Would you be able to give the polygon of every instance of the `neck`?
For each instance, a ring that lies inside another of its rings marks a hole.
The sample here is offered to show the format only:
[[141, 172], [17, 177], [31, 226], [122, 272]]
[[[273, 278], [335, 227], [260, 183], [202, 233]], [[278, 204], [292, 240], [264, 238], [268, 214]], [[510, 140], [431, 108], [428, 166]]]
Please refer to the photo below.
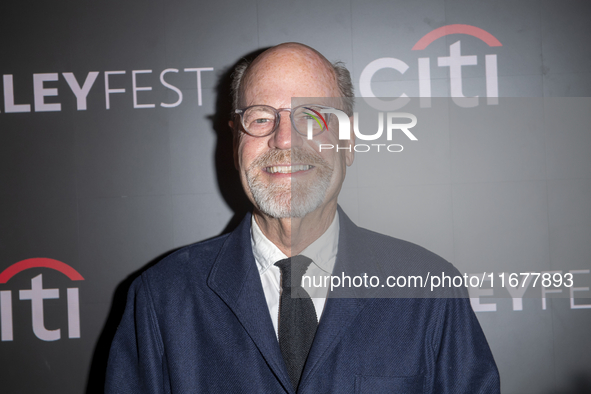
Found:
[[253, 214], [257, 223], [264, 235], [284, 253], [288, 257], [294, 256], [300, 253], [322, 235], [328, 229], [335, 216], [337, 207], [336, 203], [321, 207], [302, 218], [274, 218], [267, 215], [255, 208]]

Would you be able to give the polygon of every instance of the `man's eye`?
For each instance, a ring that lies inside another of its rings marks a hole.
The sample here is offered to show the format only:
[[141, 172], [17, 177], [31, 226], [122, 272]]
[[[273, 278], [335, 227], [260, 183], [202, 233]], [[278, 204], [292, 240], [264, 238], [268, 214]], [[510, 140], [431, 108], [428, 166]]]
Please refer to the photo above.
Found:
[[314, 120], [313, 119], [315, 118], [311, 115], [307, 114], [299, 114], [295, 117], [296, 121]]
[[260, 124], [269, 122], [269, 119], [261, 118], [257, 119], [255, 119], [254, 123]]

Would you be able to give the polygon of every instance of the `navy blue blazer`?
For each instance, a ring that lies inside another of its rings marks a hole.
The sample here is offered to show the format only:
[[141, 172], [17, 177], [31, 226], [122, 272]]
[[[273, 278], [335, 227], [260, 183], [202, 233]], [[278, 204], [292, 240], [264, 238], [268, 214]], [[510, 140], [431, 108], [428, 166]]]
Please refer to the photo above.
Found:
[[[143, 273], [131, 286], [125, 312], [111, 347], [105, 390], [109, 393], [294, 393], [278, 344], [251, 248], [250, 213], [232, 233], [182, 248]], [[467, 298], [328, 298], [300, 383], [297, 393], [500, 393], [499, 373], [488, 345]], [[455, 270], [448, 262], [419, 246], [359, 228], [340, 210], [340, 233], [336, 267], [343, 267], [359, 259], [377, 262], [391, 272], [412, 272], [428, 270]]]

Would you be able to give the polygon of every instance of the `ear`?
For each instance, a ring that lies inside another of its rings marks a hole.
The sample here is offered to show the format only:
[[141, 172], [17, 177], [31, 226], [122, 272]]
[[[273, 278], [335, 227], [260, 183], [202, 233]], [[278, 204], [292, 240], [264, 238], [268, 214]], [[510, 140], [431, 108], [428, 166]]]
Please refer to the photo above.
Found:
[[[349, 150], [345, 150], [346, 165], [350, 166], [352, 165], [354, 161], [355, 151], [354, 149], [355, 145], [355, 137], [356, 139], [354, 132], [352, 132], [349, 140], [348, 143], [351, 148], [351, 149], [350, 153]], [[353, 116], [349, 117], [351, 130], [353, 130]]]
[[228, 124], [231, 130], [233, 138], [233, 155], [234, 165], [237, 170], [239, 170], [238, 149], [238, 133], [235, 129], [234, 127], [234, 123], [231, 119], [228, 123]]

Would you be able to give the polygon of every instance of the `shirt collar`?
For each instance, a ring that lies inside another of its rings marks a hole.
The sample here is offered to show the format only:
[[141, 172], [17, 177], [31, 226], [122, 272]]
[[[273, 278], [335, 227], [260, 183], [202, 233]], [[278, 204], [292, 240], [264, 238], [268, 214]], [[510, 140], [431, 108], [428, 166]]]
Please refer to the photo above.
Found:
[[262, 274], [277, 261], [287, 258], [285, 254], [279, 250], [279, 248], [268, 239], [263, 233], [256, 222], [254, 215], [251, 216], [251, 239], [252, 249], [259, 273]]
[[[331, 275], [338, 249], [339, 223], [339, 215], [336, 211], [333, 221], [324, 233], [301, 253], [312, 260], [318, 267]], [[261, 275], [270, 267], [280, 260], [287, 258], [285, 254], [263, 234], [253, 215], [251, 219], [251, 240], [252, 248], [258, 270]]]

